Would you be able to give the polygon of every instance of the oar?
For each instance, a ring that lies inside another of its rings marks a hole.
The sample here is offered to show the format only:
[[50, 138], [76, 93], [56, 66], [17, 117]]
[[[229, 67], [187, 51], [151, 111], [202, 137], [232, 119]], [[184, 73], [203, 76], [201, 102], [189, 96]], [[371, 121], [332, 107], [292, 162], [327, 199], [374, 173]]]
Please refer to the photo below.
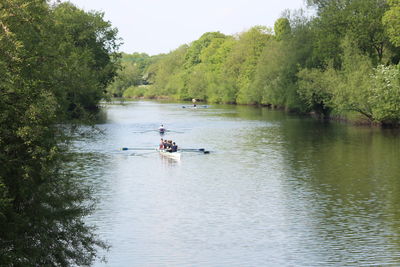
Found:
[[203, 148], [195, 149], [192, 148], [188, 149], [177, 149], [184, 152], [198, 152], [206, 154], [209, 154], [210, 152], [211, 151], [207, 151]]
[[144, 131], [135, 131], [132, 133], [145, 133], [153, 131], [159, 131], [157, 130], [146, 130]]
[[190, 152], [191, 151], [196, 152], [200, 151], [203, 152], [206, 150], [203, 148], [196, 149], [194, 148], [188, 148], [184, 149], [178, 149], [182, 151], [186, 151]]
[[124, 147], [120, 149], [124, 151], [129, 150], [155, 150], [155, 148], [132, 148]]

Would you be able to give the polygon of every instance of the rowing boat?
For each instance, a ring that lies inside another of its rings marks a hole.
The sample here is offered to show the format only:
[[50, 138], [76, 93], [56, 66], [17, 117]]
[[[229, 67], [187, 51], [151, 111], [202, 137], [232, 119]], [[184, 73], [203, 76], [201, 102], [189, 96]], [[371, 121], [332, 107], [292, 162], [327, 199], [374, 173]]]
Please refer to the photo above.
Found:
[[179, 152], [171, 152], [161, 149], [162, 150], [158, 149], [157, 149], [161, 155], [171, 158], [178, 160], [180, 160], [181, 156], [181, 153]]
[[188, 105], [184, 106], [186, 105], [182, 106], [182, 108], [186, 108], [190, 109], [190, 108], [194, 109], [201, 108], [208, 108], [208, 106], [206, 105], [193, 105], [195, 106]]

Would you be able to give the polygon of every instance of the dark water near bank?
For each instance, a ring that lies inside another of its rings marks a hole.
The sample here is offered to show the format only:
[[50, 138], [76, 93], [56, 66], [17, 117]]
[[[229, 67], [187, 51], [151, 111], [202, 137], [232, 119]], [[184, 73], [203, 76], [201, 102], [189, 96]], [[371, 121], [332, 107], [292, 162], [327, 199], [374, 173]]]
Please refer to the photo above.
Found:
[[[260, 108], [215, 105], [205, 109], [183, 109], [180, 104], [164, 104], [153, 102], [129, 102], [122, 105], [110, 104], [105, 107], [106, 122], [97, 126], [105, 133], [80, 141], [77, 147], [84, 157], [80, 164], [100, 199], [97, 212], [87, 220], [99, 227], [98, 232], [113, 248], [106, 255], [108, 263], [96, 262], [95, 266], [329, 266], [400, 265], [400, 135], [393, 131], [358, 127], [335, 123], [327, 123]], [[182, 148], [203, 148], [210, 150], [211, 154], [185, 153], [179, 162], [161, 156], [153, 151], [117, 151], [122, 147], [155, 147], [161, 138], [157, 132], [137, 133], [157, 128], [160, 123], [177, 132], [169, 132], [164, 137], [175, 140]]]

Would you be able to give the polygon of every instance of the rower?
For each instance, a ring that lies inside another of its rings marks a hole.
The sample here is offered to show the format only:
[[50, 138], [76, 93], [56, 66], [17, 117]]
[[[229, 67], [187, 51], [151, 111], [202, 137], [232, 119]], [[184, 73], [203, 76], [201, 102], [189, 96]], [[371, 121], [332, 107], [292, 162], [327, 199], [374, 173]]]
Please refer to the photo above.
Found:
[[161, 150], [164, 149], [164, 141], [162, 137], [159, 145], [159, 149]]
[[163, 142], [163, 149], [166, 150], [168, 149], [168, 142], [169, 141], [165, 140]]
[[165, 149], [169, 152], [173, 152], [172, 149], [173, 144], [172, 140], [168, 140], [167, 145], [167, 149]]
[[175, 142], [173, 142], [171, 148], [171, 152], [177, 152], [178, 148], [178, 147]]

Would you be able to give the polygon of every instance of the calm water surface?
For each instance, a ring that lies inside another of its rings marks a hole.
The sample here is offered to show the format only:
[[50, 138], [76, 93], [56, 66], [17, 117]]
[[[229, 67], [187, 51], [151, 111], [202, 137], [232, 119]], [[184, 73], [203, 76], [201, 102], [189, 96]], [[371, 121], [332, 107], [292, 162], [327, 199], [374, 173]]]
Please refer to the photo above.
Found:
[[[78, 166], [86, 173], [100, 200], [97, 212], [87, 220], [97, 225], [100, 236], [112, 246], [109, 252], [102, 252], [107, 257], [108, 263], [96, 262], [95, 266], [319, 266], [400, 265], [400, 136], [394, 131], [356, 127], [335, 123], [327, 123], [259, 108], [213, 105], [206, 109], [184, 109], [178, 104], [141, 101], [107, 105], [105, 109], [106, 121], [97, 126], [104, 132], [78, 142], [76, 146], [82, 156]], [[161, 136], [155, 131], [141, 132], [158, 128], [160, 123], [177, 132], [168, 132], [164, 138], [175, 140], [181, 148], [206, 148], [211, 154], [185, 153], [179, 162], [164, 157], [153, 151], [119, 151], [120, 147], [156, 147]]]

